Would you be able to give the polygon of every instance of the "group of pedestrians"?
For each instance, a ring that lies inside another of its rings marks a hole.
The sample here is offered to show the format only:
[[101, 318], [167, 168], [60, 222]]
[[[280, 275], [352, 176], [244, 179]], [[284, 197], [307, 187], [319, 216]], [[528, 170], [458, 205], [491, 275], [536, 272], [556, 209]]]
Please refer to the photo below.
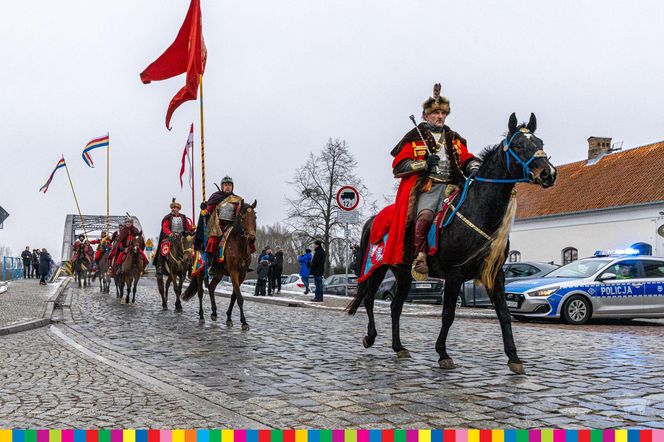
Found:
[[23, 276], [25, 279], [38, 278], [40, 279], [40, 285], [47, 285], [46, 280], [53, 266], [53, 262], [51, 256], [45, 248], [39, 249], [34, 249], [30, 252], [30, 247], [26, 246], [25, 250], [22, 252], [21, 257], [23, 265]]
[[266, 296], [266, 285], [267, 287], [267, 296], [272, 296], [273, 293], [281, 294], [281, 278], [283, 271], [283, 265], [284, 253], [280, 247], [274, 255], [271, 248], [267, 246], [259, 255], [257, 271], [257, 281], [254, 296]]
[[314, 290], [314, 298], [310, 300], [313, 302], [323, 302], [323, 277], [325, 269], [325, 252], [322, 246], [322, 241], [316, 240], [314, 243], [314, 251], [313, 256], [309, 248], [305, 249], [303, 254], [298, 257], [298, 261], [300, 265], [300, 276], [303, 282], [305, 289], [305, 295], [311, 292], [309, 284], [309, 277], [312, 276], [314, 280], [315, 289]]

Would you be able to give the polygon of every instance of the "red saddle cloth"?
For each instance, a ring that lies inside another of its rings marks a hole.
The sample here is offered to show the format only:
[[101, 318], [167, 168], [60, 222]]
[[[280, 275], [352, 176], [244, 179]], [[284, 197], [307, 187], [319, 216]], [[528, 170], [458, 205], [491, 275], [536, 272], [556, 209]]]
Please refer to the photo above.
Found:
[[[381, 210], [373, 220], [369, 237], [369, 242], [360, 271], [360, 276], [358, 279], [358, 283], [367, 279], [375, 269], [385, 265], [398, 264], [385, 259], [385, 252], [388, 247], [403, 250], [403, 244], [389, 244], [389, 234], [391, 225], [394, 221], [395, 211], [395, 203]], [[456, 190], [447, 199], [435, 216], [429, 234], [429, 255], [435, 254], [437, 250], [439, 233], [446, 218], [450, 202], [456, 198], [460, 191]], [[395, 256], [399, 254], [388, 254], [391, 256]]]

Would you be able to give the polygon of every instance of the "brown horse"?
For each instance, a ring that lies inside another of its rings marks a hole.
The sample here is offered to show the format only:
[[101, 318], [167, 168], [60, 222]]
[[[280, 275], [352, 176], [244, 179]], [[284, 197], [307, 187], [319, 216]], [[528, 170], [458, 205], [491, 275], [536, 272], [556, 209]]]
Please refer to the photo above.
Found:
[[93, 277], [93, 281], [96, 276], [99, 276], [100, 282], [100, 289], [101, 293], [109, 293], [110, 287], [109, 262], [110, 245], [103, 245], [102, 248], [102, 254], [97, 265], [97, 271]]
[[[213, 321], [217, 319], [217, 309], [215, 299], [215, 289], [223, 276], [230, 276], [233, 287], [233, 291], [227, 313], [227, 325], [232, 327], [232, 311], [236, 300], [240, 311], [240, 318], [243, 330], [248, 330], [249, 326], [246, 320], [243, 309], [243, 296], [240, 290], [240, 286], [244, 280], [251, 261], [252, 248], [256, 237], [256, 217], [255, 208], [258, 202], [254, 201], [250, 206], [242, 201], [240, 211], [234, 222], [233, 229], [228, 238], [225, 248], [225, 255], [223, 263], [214, 262], [213, 267], [216, 274], [208, 284], [212, 312], [211, 317]], [[182, 300], [190, 300], [197, 291], [199, 298], [199, 321], [204, 321], [204, 315], [202, 303], [203, 295], [203, 286], [205, 275], [201, 271], [192, 281], [182, 296]]]
[[73, 272], [79, 288], [83, 287], [87, 287], [90, 283], [89, 268], [91, 268], [88, 258], [84, 253], [79, 252], [76, 258], [72, 263]]
[[128, 304], [130, 293], [132, 294], [132, 302], [134, 304], [137, 284], [143, 273], [145, 266], [141, 253], [142, 237], [135, 237], [131, 246], [125, 249], [123, 261], [121, 264], [121, 273], [116, 279], [116, 283], [119, 287], [119, 297], [122, 302], [124, 287], [126, 284], [127, 293], [125, 303]]
[[[168, 256], [161, 258], [165, 259], [164, 269], [167, 273], [166, 287], [164, 287], [163, 275], [158, 272], [157, 279], [158, 288], [162, 299], [162, 308], [166, 311], [168, 300], [168, 292], [171, 282], [176, 296], [175, 311], [182, 312], [181, 299], [182, 288], [187, 271], [191, 268], [193, 260], [192, 237], [178, 234], [174, 234], [170, 239], [171, 247]], [[156, 253], [162, 253], [159, 249]]]

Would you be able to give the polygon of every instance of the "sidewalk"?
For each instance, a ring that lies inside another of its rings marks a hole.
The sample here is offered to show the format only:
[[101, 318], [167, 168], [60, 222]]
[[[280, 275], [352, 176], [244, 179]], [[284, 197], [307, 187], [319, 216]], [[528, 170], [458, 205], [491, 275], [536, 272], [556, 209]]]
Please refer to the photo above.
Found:
[[[342, 296], [324, 295], [324, 303], [310, 302], [312, 294], [305, 295], [301, 293], [283, 291], [277, 296], [256, 297], [253, 293], [242, 290], [245, 301], [256, 302], [291, 307], [301, 307], [340, 311], [344, 311], [351, 298]], [[438, 318], [442, 316], [442, 305], [415, 303], [405, 303], [403, 309], [403, 316], [430, 317]], [[478, 319], [490, 319], [497, 320], [495, 310], [487, 308], [456, 308], [455, 318]], [[390, 315], [390, 302], [376, 300], [374, 306], [375, 314]], [[231, 288], [220, 284], [215, 291], [216, 295], [230, 299]], [[365, 309], [361, 306], [360, 311]]]
[[43, 286], [39, 285], [39, 279], [16, 280], [8, 284], [5, 292], [0, 294], [0, 336], [36, 328], [50, 324], [55, 300], [69, 283], [69, 278], [60, 278], [57, 282]]

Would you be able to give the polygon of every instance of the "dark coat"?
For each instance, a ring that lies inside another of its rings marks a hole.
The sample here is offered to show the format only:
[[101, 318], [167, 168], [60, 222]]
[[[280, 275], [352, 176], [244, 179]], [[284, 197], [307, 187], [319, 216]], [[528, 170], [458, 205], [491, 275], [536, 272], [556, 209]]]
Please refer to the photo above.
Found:
[[274, 261], [272, 265], [272, 269], [273, 275], [281, 275], [283, 271], [283, 255], [284, 255], [282, 251], [278, 251], [274, 257]]
[[257, 266], [257, 279], [259, 280], [264, 279], [262, 280], [267, 279], [268, 275], [268, 266], [266, 262], [263, 262]]
[[39, 253], [33, 251], [32, 256], [32, 263], [35, 267], [39, 265]]
[[40, 255], [39, 260], [39, 273], [42, 275], [48, 274], [50, 270], [51, 262], [51, 257], [49, 253], [43, 253], [43, 251]]
[[32, 258], [32, 254], [30, 251], [26, 250], [24, 250], [21, 255], [21, 257], [23, 261], [24, 266], [27, 266], [31, 264]]
[[325, 252], [321, 245], [315, 249], [313, 257], [311, 264], [310, 273], [313, 276], [323, 276], [325, 269]]

